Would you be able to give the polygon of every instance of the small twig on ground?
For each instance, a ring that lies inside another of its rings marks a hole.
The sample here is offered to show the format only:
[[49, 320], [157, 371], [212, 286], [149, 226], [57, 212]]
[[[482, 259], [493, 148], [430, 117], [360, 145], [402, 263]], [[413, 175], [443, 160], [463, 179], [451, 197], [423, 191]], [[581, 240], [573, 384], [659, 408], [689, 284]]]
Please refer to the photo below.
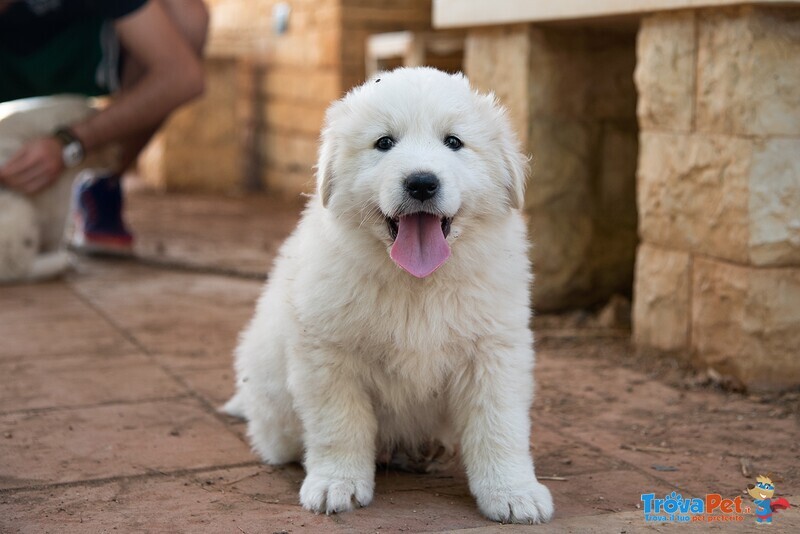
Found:
[[537, 479], [541, 480], [556, 481], [568, 481], [568, 478], [563, 477], [559, 476], [537, 476]]
[[636, 452], [643, 452], [666, 453], [675, 453], [672, 449], [662, 447], [652, 446], [638, 446], [625, 444], [621, 444], [620, 447], [621, 449], [630, 450]]
[[752, 466], [750, 460], [742, 456], [739, 460], [741, 468], [742, 475], [746, 478], [752, 478]]
[[262, 472], [260, 471], [256, 471], [258, 472], [252, 473], [232, 481], [224, 484], [225, 486], [229, 486], [247, 479], [250, 478], [257, 476]]

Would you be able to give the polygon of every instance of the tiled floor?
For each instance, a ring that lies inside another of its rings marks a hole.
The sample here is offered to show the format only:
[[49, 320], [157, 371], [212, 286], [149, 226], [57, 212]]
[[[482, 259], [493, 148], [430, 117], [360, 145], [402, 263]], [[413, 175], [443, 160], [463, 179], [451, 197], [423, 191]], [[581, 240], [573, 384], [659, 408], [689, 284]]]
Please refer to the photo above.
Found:
[[[390, 471], [378, 472], [376, 499], [370, 507], [340, 516], [316, 516], [300, 509], [296, 497], [304, 473], [299, 466], [271, 467], [262, 465], [247, 446], [243, 424], [218, 414], [215, 408], [232, 393], [231, 353], [238, 333], [251, 314], [261, 283], [257, 279], [296, 217], [297, 207], [286, 208], [271, 200], [224, 200], [218, 213], [209, 199], [137, 196], [131, 198], [131, 221], [138, 232], [146, 261], [81, 261], [77, 272], [58, 282], [0, 288], [0, 532], [408, 532], [470, 529], [511, 531], [517, 527], [495, 527], [477, 513], [462, 472], [420, 476]], [[641, 493], [737, 496], [753, 478], [742, 475], [742, 461], [754, 474], [772, 472], [780, 493], [797, 507], [776, 516], [773, 532], [800, 532], [800, 433], [796, 403], [750, 398], [681, 383], [639, 363], [632, 355], [623, 332], [598, 329], [561, 329], [551, 326], [540, 330], [532, 445], [539, 475], [547, 477], [558, 508], [555, 521], [540, 530], [570, 532], [673, 531], [681, 525], [646, 525], [638, 508]], [[752, 516], [741, 523], [718, 525], [719, 530], [755, 530]]]

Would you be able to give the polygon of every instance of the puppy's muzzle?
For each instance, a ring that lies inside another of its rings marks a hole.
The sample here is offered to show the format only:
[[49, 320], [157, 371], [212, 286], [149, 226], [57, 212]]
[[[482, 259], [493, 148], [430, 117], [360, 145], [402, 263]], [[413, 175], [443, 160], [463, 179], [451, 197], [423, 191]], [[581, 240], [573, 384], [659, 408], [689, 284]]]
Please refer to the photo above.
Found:
[[440, 185], [439, 179], [435, 174], [428, 172], [418, 172], [409, 175], [405, 180], [404, 185], [406, 191], [410, 197], [420, 201], [425, 201], [434, 197], [439, 189]]

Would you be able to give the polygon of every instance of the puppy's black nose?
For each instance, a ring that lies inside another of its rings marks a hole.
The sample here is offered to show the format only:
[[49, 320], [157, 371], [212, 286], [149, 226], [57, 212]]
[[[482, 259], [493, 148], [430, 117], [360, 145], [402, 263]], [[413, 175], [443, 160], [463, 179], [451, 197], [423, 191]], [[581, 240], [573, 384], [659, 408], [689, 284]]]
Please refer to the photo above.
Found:
[[410, 196], [415, 199], [422, 201], [432, 198], [436, 193], [439, 187], [439, 181], [435, 174], [426, 172], [418, 172], [408, 176], [405, 181], [405, 187]]

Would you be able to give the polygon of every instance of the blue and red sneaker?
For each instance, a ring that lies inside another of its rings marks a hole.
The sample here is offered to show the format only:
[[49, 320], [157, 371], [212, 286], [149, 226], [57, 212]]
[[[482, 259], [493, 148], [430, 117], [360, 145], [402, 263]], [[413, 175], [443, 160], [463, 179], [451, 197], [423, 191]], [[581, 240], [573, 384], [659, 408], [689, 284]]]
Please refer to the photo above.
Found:
[[133, 236], [128, 230], [122, 218], [123, 198], [120, 176], [115, 174], [104, 174], [91, 170], [86, 170], [79, 175], [74, 190], [74, 203], [75, 223], [71, 243], [72, 248], [90, 254], [131, 255], [133, 251]]

